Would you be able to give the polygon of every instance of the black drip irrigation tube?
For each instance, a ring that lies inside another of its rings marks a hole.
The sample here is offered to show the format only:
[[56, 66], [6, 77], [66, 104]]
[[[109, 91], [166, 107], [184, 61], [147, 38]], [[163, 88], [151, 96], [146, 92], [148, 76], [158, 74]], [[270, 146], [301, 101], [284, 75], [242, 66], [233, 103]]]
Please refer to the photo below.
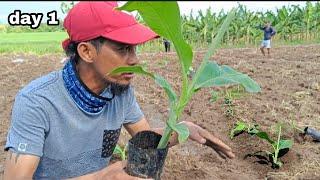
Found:
[[304, 130], [305, 135], [309, 135], [316, 141], [320, 142], [320, 131], [318, 131], [312, 128], [308, 127], [307, 126]]

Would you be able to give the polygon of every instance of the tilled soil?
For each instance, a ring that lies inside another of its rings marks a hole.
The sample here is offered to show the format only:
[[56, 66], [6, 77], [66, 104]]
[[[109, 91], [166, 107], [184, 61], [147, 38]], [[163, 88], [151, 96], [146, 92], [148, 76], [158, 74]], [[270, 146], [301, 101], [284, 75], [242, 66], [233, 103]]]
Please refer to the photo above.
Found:
[[[222, 158], [210, 148], [191, 141], [174, 147], [170, 149], [163, 173], [163, 179], [173, 180], [188, 179], [192, 180], [197, 179], [235, 179], [320, 179], [320, 144], [307, 137], [303, 139], [298, 137], [298, 131], [293, 129], [292, 122], [302, 129], [307, 126], [320, 130], [320, 45], [278, 47], [272, 48], [272, 57], [263, 57], [256, 48], [236, 49], [220, 49], [211, 59], [220, 64], [228, 65], [248, 75], [261, 85], [262, 92], [255, 94], [245, 94], [241, 97], [233, 100], [234, 116], [226, 116], [226, 106], [224, 106], [223, 98], [211, 103], [211, 91], [218, 88], [209, 88], [200, 90], [192, 99], [186, 108], [182, 119], [196, 123], [203, 127], [220, 138], [230, 146], [236, 154], [236, 158], [231, 160]], [[30, 81], [51, 71], [59, 69], [63, 66], [64, 55], [51, 55], [39, 56], [24, 54], [1, 54], [0, 59], [0, 123], [0, 145], [1, 149], [0, 162], [0, 171], [2, 171], [5, 158], [3, 150], [10, 121], [11, 110], [16, 93]], [[271, 150], [266, 142], [243, 133], [231, 140], [229, 136], [230, 130], [239, 119], [251, 123], [256, 122], [274, 138], [275, 123], [280, 122], [287, 124], [283, 129], [283, 137], [294, 140], [294, 144], [291, 150], [282, 158], [283, 166], [279, 169], [272, 169], [270, 164], [259, 164], [255, 158], [251, 157], [244, 159], [245, 155], [261, 150]], [[149, 78], [140, 76], [136, 76], [133, 82], [137, 99], [148, 120], [153, 127], [162, 127], [168, 114], [166, 93]], [[179, 64], [175, 53], [154, 53], [152, 54], [139, 54], [141, 64], [147, 65], [148, 70], [158, 73], [167, 79], [177, 91], [180, 87]], [[194, 52], [194, 69], [199, 66], [205, 52]], [[123, 132], [119, 144], [124, 144], [128, 138], [127, 133]]]

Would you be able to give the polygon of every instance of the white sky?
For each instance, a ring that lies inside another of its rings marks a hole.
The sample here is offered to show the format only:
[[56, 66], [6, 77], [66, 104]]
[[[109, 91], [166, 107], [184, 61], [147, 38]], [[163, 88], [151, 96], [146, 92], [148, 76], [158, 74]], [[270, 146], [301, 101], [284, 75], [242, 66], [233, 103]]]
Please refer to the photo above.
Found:
[[[195, 14], [199, 9], [206, 10], [209, 6], [214, 12], [218, 12], [223, 8], [225, 12], [229, 11], [232, 7], [236, 7], [238, 6], [237, 2], [241, 4], [246, 5], [249, 10], [254, 11], [261, 11], [265, 12], [266, 10], [270, 10], [275, 11], [276, 8], [280, 8], [284, 5], [286, 6], [294, 4], [297, 5], [305, 6], [306, 1], [179, 1], [178, 2], [180, 8], [181, 14], [189, 15], [192, 8]], [[60, 9], [60, 5], [62, 1], [37, 1], [39, 2], [31, 1], [0, 1], [0, 23], [7, 23], [7, 16], [11, 13], [16, 9], [18, 9], [24, 12], [44, 13], [44, 17], [42, 21], [46, 21], [46, 13], [56, 9], [58, 13], [58, 18], [64, 18], [65, 16]], [[123, 4], [126, 1], [120, 1], [119, 5]], [[316, 1], [311, 2], [316, 4]]]

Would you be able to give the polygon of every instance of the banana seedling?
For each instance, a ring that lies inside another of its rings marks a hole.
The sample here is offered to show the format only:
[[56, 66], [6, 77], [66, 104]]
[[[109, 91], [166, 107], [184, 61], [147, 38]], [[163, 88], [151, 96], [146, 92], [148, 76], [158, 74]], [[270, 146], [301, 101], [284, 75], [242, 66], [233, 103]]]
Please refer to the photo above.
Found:
[[[284, 139], [281, 138], [281, 133], [282, 127], [279, 123], [277, 126], [277, 132], [278, 132], [276, 140], [272, 140], [266, 132], [260, 130], [259, 126], [256, 124], [252, 126], [244, 122], [237, 122], [235, 128], [231, 130], [230, 137], [232, 138], [237, 134], [239, 134], [243, 132], [247, 132], [247, 133], [258, 137], [263, 140], [267, 141], [272, 148], [271, 152], [266, 150], [264, 151], [259, 151], [255, 153], [246, 155], [246, 157], [250, 156], [254, 156], [259, 158], [264, 157], [262, 158], [266, 161], [271, 162], [272, 166], [272, 168], [280, 168], [283, 164], [279, 158], [287, 153], [292, 146], [293, 145], [293, 141], [292, 140]], [[267, 158], [263, 155], [266, 154], [268, 158]]]
[[[260, 92], [261, 90], [260, 86], [252, 79], [247, 75], [239, 72], [227, 65], [219, 65], [214, 61], [210, 60], [220, 45], [221, 41], [231, 22], [234, 18], [236, 14], [236, 9], [231, 9], [212, 42], [199, 67], [193, 71], [189, 72], [192, 66], [193, 52], [190, 45], [183, 38], [181, 26], [181, 19], [177, 2], [146, 2], [130, 1], [118, 9], [128, 11], [128, 12], [137, 11], [149, 27], [153, 30], [160, 36], [170, 40], [173, 44], [178, 57], [178, 61], [180, 64], [182, 87], [179, 94], [177, 94], [167, 80], [155, 73], [149, 72], [140, 66], [122, 67], [116, 68], [110, 74], [133, 73], [145, 75], [151, 78], [161, 87], [162, 87], [168, 96], [170, 110], [163, 135], [157, 147], [159, 149], [164, 149], [168, 144], [170, 136], [174, 131], [177, 132], [179, 143], [185, 142], [188, 138], [189, 134], [189, 130], [184, 124], [178, 123], [186, 106], [196, 92], [203, 88], [216, 86], [217, 87], [235, 85], [240, 85], [244, 87], [247, 92], [254, 93]], [[162, 13], [164, 8], [166, 9], [166, 13]]]

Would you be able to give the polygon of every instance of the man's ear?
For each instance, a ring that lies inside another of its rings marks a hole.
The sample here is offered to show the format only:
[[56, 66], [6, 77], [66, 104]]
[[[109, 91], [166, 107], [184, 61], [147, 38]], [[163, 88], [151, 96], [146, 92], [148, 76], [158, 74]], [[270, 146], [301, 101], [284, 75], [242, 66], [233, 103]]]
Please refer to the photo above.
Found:
[[88, 63], [92, 63], [96, 57], [97, 56], [97, 52], [95, 47], [90, 43], [86, 42], [82, 42], [78, 44], [77, 49], [79, 55], [81, 59]]

